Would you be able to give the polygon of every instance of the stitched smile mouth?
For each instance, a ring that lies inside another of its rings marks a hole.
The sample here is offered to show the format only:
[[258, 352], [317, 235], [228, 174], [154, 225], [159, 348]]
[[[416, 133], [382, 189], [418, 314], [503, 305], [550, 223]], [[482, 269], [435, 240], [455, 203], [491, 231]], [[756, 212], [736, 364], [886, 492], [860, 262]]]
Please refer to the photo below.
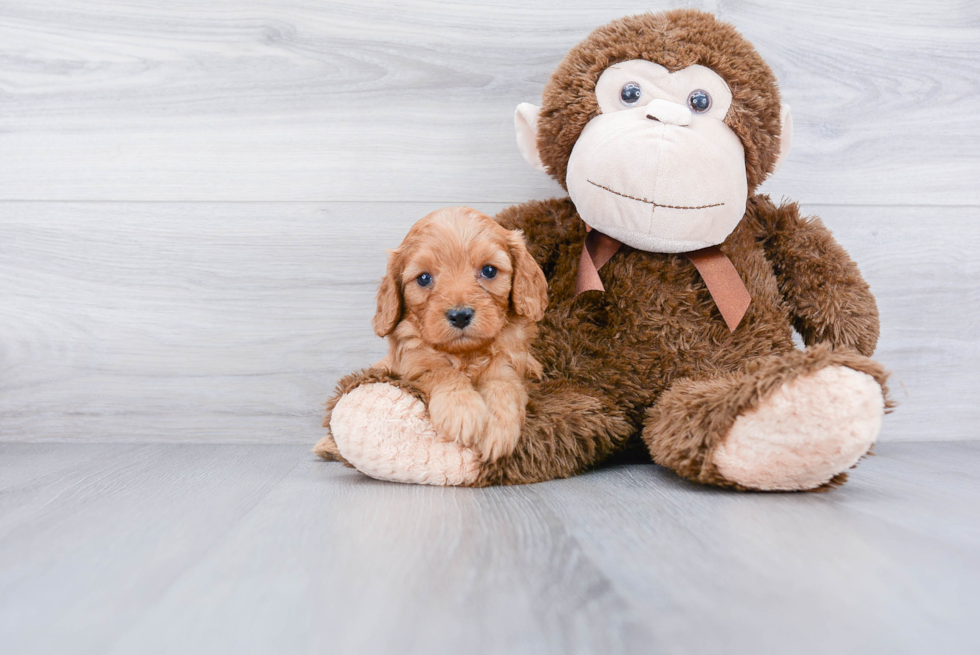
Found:
[[591, 180], [586, 180], [591, 184], [599, 188], [618, 196], [652, 205], [655, 207], [659, 207], [688, 210], [695, 210], [721, 206], [726, 203], [718, 203], [699, 206], [677, 206], [657, 203], [654, 201], [643, 198], [639, 198], [618, 192], [600, 184], [596, 183]]

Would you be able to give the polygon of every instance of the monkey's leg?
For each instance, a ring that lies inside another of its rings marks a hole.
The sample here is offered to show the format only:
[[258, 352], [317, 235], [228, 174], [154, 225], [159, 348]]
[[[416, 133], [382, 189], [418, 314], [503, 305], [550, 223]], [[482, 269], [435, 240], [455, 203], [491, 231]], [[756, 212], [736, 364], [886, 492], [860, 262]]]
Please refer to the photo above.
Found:
[[312, 452], [327, 461], [338, 461], [349, 467], [354, 467], [341, 455], [330, 428], [330, 421], [334, 407], [344, 393], [354, 388], [362, 382], [369, 382], [380, 376], [384, 376], [386, 372], [379, 370], [366, 369], [359, 372], [352, 373], [340, 380], [334, 394], [327, 402], [325, 416], [322, 425], [326, 430], [326, 435], [319, 440], [313, 447]]
[[361, 472], [376, 479], [407, 483], [439, 485], [467, 485], [479, 475], [480, 461], [478, 453], [438, 434], [430, 421], [426, 406], [421, 398], [405, 386], [392, 380], [361, 385], [342, 395], [337, 401], [329, 418], [329, 428], [340, 452], [347, 461]]
[[695, 482], [735, 488], [778, 491], [815, 489], [828, 483], [841, 483], [847, 478], [844, 472], [868, 452], [877, 437], [886, 404], [885, 371], [875, 362], [850, 350], [833, 351], [829, 346], [816, 346], [807, 350], [775, 355], [752, 362], [743, 371], [704, 380], [677, 380], [648, 411], [642, 435], [654, 461]]
[[383, 367], [377, 368], [373, 367], [349, 374], [339, 381], [334, 394], [326, 403], [326, 411], [322, 426], [327, 429], [326, 435], [317, 442], [312, 450], [315, 454], [328, 461], [339, 461], [350, 467], [354, 466], [344, 458], [337, 445], [330, 428], [330, 421], [334, 408], [339, 400], [347, 393], [361, 385], [375, 383], [388, 383], [405, 389], [409, 392], [421, 397], [421, 393], [410, 384], [399, 380]]
[[354, 386], [334, 401], [327, 422], [339, 453], [352, 465], [365, 474], [378, 479], [409, 483], [468, 486], [529, 483], [573, 475], [606, 458], [624, 444], [632, 430], [622, 413], [611, 402], [556, 383], [545, 384], [531, 389], [524, 430], [513, 453], [492, 463], [482, 463], [478, 453], [436, 433], [430, 421], [424, 404], [406, 383], [393, 380], [357, 385], [355, 380], [348, 382]]

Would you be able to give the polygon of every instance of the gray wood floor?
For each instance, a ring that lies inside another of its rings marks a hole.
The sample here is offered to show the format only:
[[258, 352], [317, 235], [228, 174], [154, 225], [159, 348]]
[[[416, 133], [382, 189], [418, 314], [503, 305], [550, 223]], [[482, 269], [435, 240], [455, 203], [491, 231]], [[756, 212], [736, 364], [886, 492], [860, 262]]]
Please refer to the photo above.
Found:
[[885, 443], [858, 467], [846, 487], [823, 494], [737, 494], [696, 487], [648, 464], [617, 465], [569, 480], [519, 487], [479, 490], [396, 485], [372, 480], [339, 465], [317, 461], [298, 445], [0, 444], [0, 644], [5, 655], [51, 653], [975, 653], [980, 647], [975, 621], [980, 612], [980, 443]]

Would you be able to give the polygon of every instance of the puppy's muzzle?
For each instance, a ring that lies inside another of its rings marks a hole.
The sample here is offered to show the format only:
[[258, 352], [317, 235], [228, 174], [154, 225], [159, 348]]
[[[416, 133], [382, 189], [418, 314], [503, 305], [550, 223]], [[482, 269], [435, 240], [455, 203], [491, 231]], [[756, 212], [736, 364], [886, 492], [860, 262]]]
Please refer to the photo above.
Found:
[[447, 321], [454, 327], [458, 329], [465, 329], [471, 322], [475, 313], [474, 309], [467, 307], [458, 307], [450, 309], [446, 312]]

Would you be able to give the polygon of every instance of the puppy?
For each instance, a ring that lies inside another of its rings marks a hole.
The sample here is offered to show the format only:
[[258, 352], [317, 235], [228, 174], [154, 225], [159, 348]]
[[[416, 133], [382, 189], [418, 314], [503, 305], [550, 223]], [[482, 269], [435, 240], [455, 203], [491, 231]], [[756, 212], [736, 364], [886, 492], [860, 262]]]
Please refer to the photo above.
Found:
[[537, 332], [536, 324], [543, 316], [547, 303], [547, 285], [543, 272], [527, 251], [521, 232], [507, 231], [486, 215], [467, 207], [439, 209], [415, 223], [398, 249], [391, 250], [386, 275], [379, 288], [373, 327], [378, 335], [389, 339], [389, 355], [377, 365], [415, 382], [429, 395], [429, 415], [437, 432], [477, 451], [484, 461], [492, 461], [513, 452], [523, 427], [527, 400], [526, 379], [541, 377], [541, 365], [529, 354], [528, 345]]

